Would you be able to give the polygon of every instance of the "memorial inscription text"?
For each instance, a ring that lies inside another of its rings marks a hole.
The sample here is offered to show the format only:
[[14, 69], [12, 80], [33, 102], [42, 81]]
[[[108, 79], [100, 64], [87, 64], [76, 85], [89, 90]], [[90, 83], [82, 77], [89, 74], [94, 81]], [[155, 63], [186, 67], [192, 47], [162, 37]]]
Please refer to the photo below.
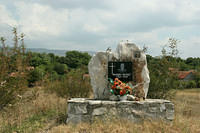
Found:
[[115, 78], [119, 78], [118, 79], [125, 82], [132, 81], [132, 62], [108, 62], [108, 78], [110, 78], [114, 80]]

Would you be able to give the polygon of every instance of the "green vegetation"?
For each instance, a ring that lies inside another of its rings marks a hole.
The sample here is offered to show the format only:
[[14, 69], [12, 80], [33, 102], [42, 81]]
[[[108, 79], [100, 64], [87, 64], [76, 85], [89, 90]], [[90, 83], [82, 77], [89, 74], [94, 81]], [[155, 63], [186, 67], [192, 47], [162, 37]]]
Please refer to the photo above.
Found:
[[28, 118], [23, 120], [20, 124], [21, 124], [20, 126], [16, 123], [12, 125], [7, 125], [7, 124], [0, 130], [1, 132], [10, 133], [17, 132], [24, 133], [31, 132], [35, 132], [40, 128], [42, 128], [46, 123], [44, 122], [49, 120], [47, 119], [51, 119], [56, 116], [56, 114], [55, 110], [49, 110], [45, 112], [41, 112], [37, 114], [33, 114], [33, 115], [28, 117]]
[[70, 71], [63, 80], [55, 81], [52, 83], [48, 83], [46, 86], [47, 91], [54, 92], [59, 96], [66, 98], [81, 97], [89, 97], [91, 95], [92, 91], [90, 84], [89, 79], [83, 79], [83, 74], [85, 73], [83, 68], [78, 68], [80, 69], [72, 70]]
[[9, 47], [6, 45], [5, 38], [1, 37], [1, 45], [2, 43], [0, 54], [0, 109], [8, 104], [12, 104], [16, 101], [16, 97], [21, 96], [25, 92], [28, 87], [41, 86], [45, 86], [52, 85], [56, 84], [56, 90], [50, 89], [54, 92], [57, 91], [58, 95], [69, 96], [69, 94], [76, 95], [75, 93], [80, 93], [80, 96], [88, 96], [91, 88], [89, 84], [89, 80], [83, 82], [83, 75], [88, 72], [87, 67], [89, 61], [91, 57], [88, 53], [84, 53], [76, 51], [70, 51], [66, 52], [66, 56], [64, 57], [55, 56], [55, 55], [51, 53], [47, 54], [43, 53], [43, 54], [38, 53], [26, 52], [24, 42], [24, 34], [22, 33], [19, 38], [16, 28], [13, 28], [13, 46]]
[[[162, 55], [158, 57], [153, 57], [149, 55], [147, 55], [148, 68], [150, 72], [150, 77], [151, 81], [149, 86], [149, 90], [148, 97], [151, 98], [159, 98], [170, 99], [174, 97], [175, 91], [170, 91], [172, 90], [176, 90], [188, 88], [194, 88], [198, 87], [200, 81], [200, 77], [199, 73], [200, 65], [196, 65], [196, 63], [200, 62], [200, 58], [188, 58], [185, 60], [178, 57], [178, 53], [179, 53], [178, 49], [177, 49], [179, 41], [177, 39], [173, 38], [169, 38], [169, 42], [165, 45], [161, 51]], [[188, 70], [193, 70], [195, 71], [194, 75], [194, 79], [191, 81], [192, 80], [187, 81], [183, 81], [178, 78], [178, 71], [186, 71]], [[175, 70], [170, 70], [170, 68], [174, 69]]]
[[23, 93], [25, 88], [26, 88], [27, 82], [27, 72], [26, 68], [28, 65], [27, 60], [28, 62], [28, 54], [25, 54], [24, 45], [24, 34], [22, 33], [19, 39], [19, 36], [18, 38], [17, 29], [15, 28], [13, 28], [13, 33], [14, 37], [13, 39], [14, 43], [12, 48], [8, 47], [5, 43], [6, 39], [2, 37], [0, 38], [2, 46], [0, 48], [1, 48], [0, 53], [0, 109], [1, 109], [8, 104], [11, 103], [15, 102], [17, 96], [22, 94]]
[[66, 52], [66, 56], [65, 63], [66, 64], [71, 68], [77, 68], [82, 66], [83, 65], [88, 65], [88, 63], [91, 57], [88, 53], [83, 53], [76, 51], [68, 51], [70, 52]]
[[30, 66], [34, 67], [34, 69], [35, 70], [31, 71], [29, 78], [29, 85], [32, 86], [37, 82], [50, 80], [51, 81], [59, 80], [62, 79], [66, 78], [66, 75], [72, 71], [80, 69], [80, 68], [83, 69], [83, 72], [87, 73], [87, 65], [91, 57], [88, 53], [83, 53], [76, 51], [70, 51], [66, 52], [66, 57], [62, 57], [56, 56], [52, 53], [47, 54], [43, 53], [44, 54], [36, 53], [27, 53], [32, 56], [29, 62]]

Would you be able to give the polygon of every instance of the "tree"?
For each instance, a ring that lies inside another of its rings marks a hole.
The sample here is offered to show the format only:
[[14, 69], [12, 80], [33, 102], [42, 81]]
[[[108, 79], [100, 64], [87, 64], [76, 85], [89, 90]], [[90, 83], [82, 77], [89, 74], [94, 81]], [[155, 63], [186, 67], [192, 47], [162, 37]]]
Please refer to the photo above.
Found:
[[169, 49], [170, 47], [170, 53], [169, 51], [170, 56], [175, 57], [177, 57], [179, 53], [178, 47], [178, 43], [180, 43], [180, 41], [178, 39], [174, 38], [169, 38], [168, 43]]
[[[177, 39], [173, 38], [169, 38], [167, 45], [164, 46], [161, 51], [162, 53], [162, 54], [161, 58], [155, 59], [151, 59], [149, 56], [148, 59], [149, 59], [148, 66], [150, 73], [150, 78], [151, 80], [149, 88], [150, 91], [149, 92], [148, 97], [153, 98], [166, 98], [171, 96], [173, 96], [169, 93], [171, 89], [176, 89], [180, 87], [178, 83], [177, 77], [176, 73], [171, 72], [169, 69], [171, 67], [178, 67], [177, 58], [179, 52], [177, 46], [177, 45], [179, 41]], [[178, 60], [180, 60], [179, 58]]]
[[148, 47], [144, 45], [142, 51], [145, 53], [147, 53], [148, 49]]
[[56, 63], [54, 66], [54, 71], [58, 72], [57, 73], [62, 75], [67, 72], [67, 65], [65, 64]]
[[42, 59], [37, 55], [39, 54], [33, 53], [32, 52], [32, 56], [29, 62], [31, 66], [37, 67], [38, 66], [42, 64]]
[[67, 64], [66, 58], [62, 56], [63, 57], [58, 57], [57, 59], [57, 63], [58, 62], [62, 64]]
[[66, 57], [65, 55], [66, 60], [66, 64], [71, 68], [78, 68], [82, 65], [88, 65], [89, 61], [91, 58], [91, 57], [88, 53], [84, 53], [77, 51], [70, 51], [66, 52]]
[[178, 57], [179, 52], [178, 47], [178, 43], [179, 43], [181, 42], [177, 39], [172, 37], [170, 39], [169, 37], [167, 44], [164, 45], [162, 49], [162, 51], [161, 51], [163, 56], [167, 56]]

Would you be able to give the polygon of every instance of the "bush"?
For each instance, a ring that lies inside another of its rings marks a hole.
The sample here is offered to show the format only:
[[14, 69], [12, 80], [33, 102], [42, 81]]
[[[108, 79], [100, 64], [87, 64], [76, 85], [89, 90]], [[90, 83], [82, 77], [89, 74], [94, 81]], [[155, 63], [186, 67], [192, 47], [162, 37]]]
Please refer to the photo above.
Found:
[[39, 67], [37, 67], [29, 73], [28, 80], [28, 85], [30, 86], [34, 86], [35, 82], [42, 80], [45, 74], [45, 70]]
[[49, 75], [49, 77], [50, 81], [54, 81], [59, 79], [59, 76], [56, 71], [52, 71]]
[[200, 80], [198, 81], [197, 82], [197, 87], [200, 88]]
[[189, 81], [187, 81], [186, 88], [196, 88], [197, 86], [195, 81], [193, 80]]
[[61, 80], [58, 81], [58, 80], [51, 83], [47, 84], [46, 89], [51, 92], [54, 92], [59, 96], [67, 98], [76, 97], [89, 97], [89, 96], [91, 93], [92, 88], [91, 90], [90, 82], [88, 80], [84, 80], [83, 78], [83, 74], [86, 73], [81, 69], [77, 69], [75, 70], [71, 70], [71, 72], [66, 75], [66, 77]]
[[67, 73], [67, 65], [65, 64], [56, 63], [54, 66], [54, 71], [58, 72], [56, 73], [63, 75], [66, 71]]
[[180, 84], [178, 85], [180, 86], [179, 89], [185, 89], [187, 86], [187, 82], [183, 81], [179, 81]]
[[171, 73], [168, 68], [169, 68], [170, 65], [168, 60], [165, 59], [167, 58], [160, 58], [162, 59], [158, 59], [150, 61], [148, 66], [150, 73], [150, 82], [148, 94], [148, 98], [160, 98], [164, 99], [173, 97], [174, 95], [174, 93], [168, 93], [173, 89], [177, 89], [179, 88], [179, 84], [176, 78], [176, 74]]
[[88, 53], [84, 53], [77, 51], [69, 51], [67, 52], [66, 53], [66, 58], [65, 56], [66, 60], [65, 61], [67, 65], [71, 68], [78, 68], [82, 66], [82, 65], [86, 65], [87, 66], [91, 57]]
[[11, 104], [15, 102], [15, 101], [18, 97], [20, 95], [23, 93], [27, 84], [26, 85], [26, 80], [22, 77], [8, 77], [10, 78], [6, 79], [6, 83], [4, 85], [0, 85], [0, 109], [1, 109], [8, 104]]

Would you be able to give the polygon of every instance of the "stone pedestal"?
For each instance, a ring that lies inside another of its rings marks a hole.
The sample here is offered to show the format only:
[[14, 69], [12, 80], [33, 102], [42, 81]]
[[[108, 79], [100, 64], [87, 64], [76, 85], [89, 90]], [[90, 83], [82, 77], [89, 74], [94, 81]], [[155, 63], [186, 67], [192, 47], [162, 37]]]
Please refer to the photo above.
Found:
[[67, 123], [91, 122], [98, 118], [102, 119], [117, 118], [129, 120], [135, 122], [140, 122], [146, 119], [157, 120], [161, 120], [172, 121], [174, 118], [174, 104], [167, 100], [157, 99], [147, 99], [144, 101], [117, 101], [97, 100], [81, 98], [74, 98], [70, 100], [68, 100], [68, 112]]

